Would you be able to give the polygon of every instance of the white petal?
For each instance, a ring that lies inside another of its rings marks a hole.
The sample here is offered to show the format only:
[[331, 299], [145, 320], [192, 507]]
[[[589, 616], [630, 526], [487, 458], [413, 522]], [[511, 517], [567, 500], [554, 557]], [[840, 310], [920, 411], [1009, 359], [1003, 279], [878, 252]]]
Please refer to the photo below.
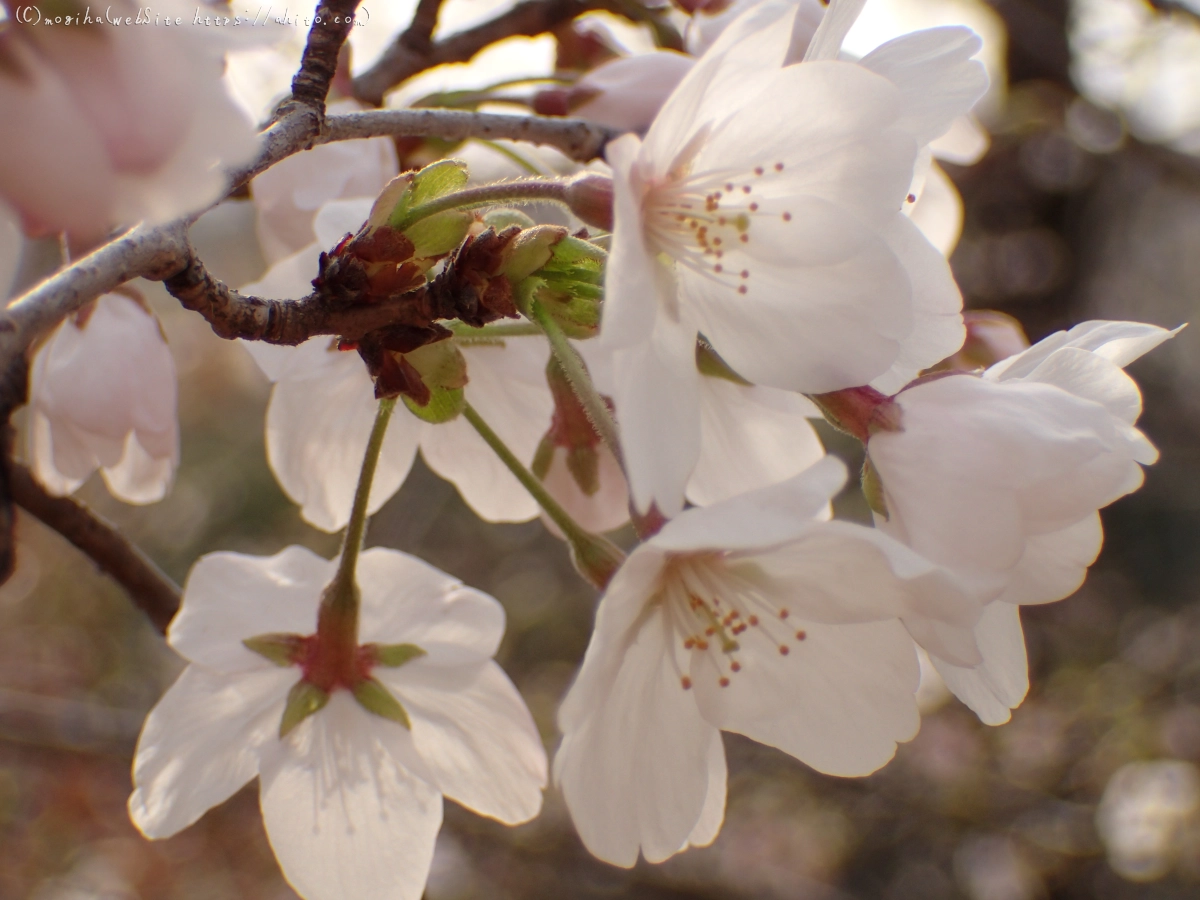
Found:
[[695, 366], [695, 330], [684, 323], [675, 323], [660, 315], [652, 333], [643, 337], [642, 344], [619, 350], [614, 354], [615, 388], [613, 396], [631, 494], [638, 509], [645, 512], [653, 502], [666, 517], [676, 515], [683, 508], [685, 487], [700, 454], [700, 436], [698, 382], [701, 377]]
[[847, 476], [845, 465], [835, 456], [826, 456], [794, 478], [750, 493], [740, 494], [711, 506], [689, 509], [669, 522], [649, 543], [664, 551], [682, 552], [710, 550], [731, 551], [775, 546], [805, 533], [814, 518], [822, 515], [831, 499], [844, 484]]
[[337, 692], [324, 709], [301, 724], [286, 740], [266, 745], [261, 763], [260, 802], [268, 837], [286, 879], [307, 900], [343, 900], [350, 897], [377, 900], [418, 900], [423, 892], [442, 819], [442, 799], [438, 791], [409, 772], [401, 762], [412, 739], [401, 725], [360, 710], [346, 692]]
[[964, 215], [962, 199], [953, 183], [940, 166], [933, 165], [928, 173], [923, 189], [916, 203], [908, 209], [908, 214], [929, 241], [945, 256], [949, 259], [961, 235]]
[[955, 119], [969, 112], [988, 89], [988, 76], [983, 64], [970, 58], [982, 49], [982, 41], [973, 31], [963, 27], [941, 27], [914, 32], [889, 41], [863, 57], [859, 64], [884, 76], [899, 86], [904, 96], [903, 124], [922, 145], [928, 144], [948, 131]]
[[1010, 710], [1021, 703], [1028, 691], [1028, 675], [1026, 653], [1018, 606], [1007, 603], [993, 603], [988, 606], [976, 630], [976, 638], [985, 661], [972, 669], [953, 666], [933, 656], [931, 660], [951, 691], [977, 714], [985, 724], [998, 725], [1008, 721], [1011, 716]]
[[671, 298], [675, 289], [645, 243], [642, 211], [643, 187], [638, 160], [641, 144], [635, 135], [626, 135], [606, 145], [606, 158], [612, 168], [614, 189], [614, 221], [612, 245], [605, 271], [605, 291], [601, 327], [601, 340], [610, 347], [628, 346], [644, 340], [645, 334], [652, 329], [660, 297]]
[[212, 807], [222, 803], [258, 773], [258, 748], [265, 742], [276, 738], [286, 693], [297, 679], [298, 671], [273, 668], [260, 672], [227, 676], [191, 664], [149, 714], [141, 732], [133, 764], [134, 791], [129, 800], [130, 817], [147, 838], [167, 838], [191, 824]]
[[217, 672], [236, 673], [269, 667], [273, 664], [241, 645], [244, 639], [268, 633], [313, 634], [320, 594], [336, 570], [336, 561], [326, 560], [304, 547], [291, 545], [272, 557], [259, 557], [230, 552], [216, 552], [201, 557], [189, 572], [180, 609], [166, 635], [171, 646], [184, 657]]
[[711, 741], [721, 739], [717, 730], [700, 717], [693, 694], [682, 687], [670, 627], [663, 607], [653, 607], [609, 652], [615, 653], [620, 664], [614, 679], [588, 701], [586, 717], [576, 725], [563, 722], [564, 737], [555, 762], [555, 774], [582, 841], [596, 857], [627, 868], [636, 862], [639, 849], [649, 862], [659, 862], [679, 852], [702, 819], [708, 794]]
[[1094, 320], [1081, 323], [1066, 332], [1057, 332], [1048, 336], [1022, 353], [1008, 358], [991, 367], [985, 376], [993, 380], [1007, 380], [1024, 378], [1053, 352], [1064, 347], [1073, 347], [1097, 353], [1117, 365], [1124, 367], [1177, 334], [1184, 326], [1171, 330], [1144, 323], [1115, 321]]
[[1096, 513], [1061, 531], [1031, 536], [1026, 542], [1024, 554], [1012, 574], [1006, 590], [997, 599], [1005, 602], [1019, 604], [1036, 604], [1056, 601], [1068, 596], [1078, 589], [1086, 577], [1087, 568], [1094, 562], [1101, 548], [1103, 537], [1100, 515]]
[[377, 667], [373, 675], [392, 689], [410, 715], [413, 741], [438, 789], [447, 797], [480, 814], [511, 824], [527, 821], [538, 814], [547, 777], [546, 754], [536, 726], [518, 691], [497, 664], [491, 661], [458, 667], [423, 666], [419, 660], [396, 669]]
[[724, 730], [734, 731], [780, 749], [826, 774], [853, 776], [869, 774], [891, 760], [897, 743], [914, 738], [921, 722], [914, 697], [919, 681], [919, 667], [914, 645], [903, 627], [895, 621], [848, 625], [825, 625], [789, 619], [787, 627], [803, 629], [807, 637], [783, 656], [774, 648], [747, 644], [746, 651], [738, 656], [743, 670], [731, 676], [725, 688], [718, 681], [724, 674], [714, 666], [712, 653], [693, 651], [692, 676], [698, 702], [706, 719]]
[[694, 313], [698, 327], [730, 366], [750, 382], [783, 389], [818, 393], [867, 383], [893, 365], [904, 341], [913, 332], [913, 295], [902, 262], [878, 231], [844, 208], [813, 196], [783, 200], [792, 218], [770, 217], [750, 223], [750, 242], [725, 254], [722, 275], [680, 267], [680, 293]]
[[386, 644], [415, 643], [429, 654], [422, 664], [439, 663], [458, 664], [481, 661], [494, 655], [503, 634], [505, 618], [503, 607], [491, 596], [466, 586], [456, 579], [415, 557], [395, 550], [379, 547], [364, 551], [360, 557], [357, 575], [362, 597], [360, 620], [360, 641]]
[[345, 235], [356, 233], [368, 218], [374, 201], [374, 196], [335, 200], [322, 204], [313, 221], [313, 228], [316, 234], [318, 245], [325, 250], [333, 248]]
[[965, 166], [973, 165], [983, 158], [990, 146], [990, 138], [987, 131], [971, 116], [960, 116], [952, 122], [949, 131], [929, 144], [934, 156], [939, 160]]
[[866, 0], [832, 0], [804, 56], [804, 61], [836, 59], [843, 42], [865, 6]]
[[1064, 347], [1053, 352], [1026, 376], [1027, 380], [1051, 384], [1079, 397], [1101, 404], [1114, 416], [1132, 425], [1142, 413], [1142, 398], [1136, 383], [1121, 368], [1099, 354], [1075, 347]]
[[[359, 355], [330, 348], [329, 338], [317, 337], [296, 348], [286, 371], [274, 388], [267, 411], [266, 432], [268, 460], [282, 488], [300, 507], [304, 519], [316, 527], [331, 532], [346, 526], [366, 447], [378, 407], [370, 377]], [[410, 469], [423, 424], [404, 409], [397, 409], [388, 427], [371, 492], [369, 512], [374, 513], [399, 489]]]
[[687, 487], [687, 499], [694, 504], [707, 505], [792, 478], [824, 456], [824, 449], [808, 418], [812, 404], [800, 395], [764, 387], [744, 386], [721, 378], [708, 377], [700, 379], [701, 448], [699, 459]]
[[65, 424], [53, 422], [43, 413], [35, 407], [31, 409], [31, 424], [29, 432], [29, 455], [34, 476], [54, 496], [65, 496], [73, 492], [81, 486], [93, 469], [91, 455]]
[[[549, 354], [548, 344], [540, 337], [507, 339], [503, 346], [485, 345], [464, 347], [470, 380], [463, 393], [468, 401], [508, 447], [526, 466], [532, 462], [540, 440], [550, 426], [554, 403], [546, 381], [545, 367]], [[490, 522], [523, 522], [538, 516], [538, 505], [465, 418], [460, 417], [450, 422], [423, 430], [420, 452], [433, 471], [454, 483], [467, 504], [483, 519]]]
[[892, 394], [900, 390], [920, 372], [954, 353], [961, 348], [966, 335], [962, 314], [962, 298], [945, 256], [933, 246], [913, 221], [904, 216], [895, 216], [884, 233], [890, 246], [904, 266], [912, 289], [912, 330], [902, 341], [895, 362], [887, 373], [871, 382], [872, 386], [883, 393]]

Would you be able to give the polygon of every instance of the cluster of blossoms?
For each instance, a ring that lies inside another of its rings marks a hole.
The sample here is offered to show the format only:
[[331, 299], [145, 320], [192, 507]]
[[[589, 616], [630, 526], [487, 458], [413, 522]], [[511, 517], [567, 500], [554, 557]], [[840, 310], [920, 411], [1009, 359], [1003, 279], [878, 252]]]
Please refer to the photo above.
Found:
[[[320, 148], [281, 164], [253, 184], [260, 236], [273, 265], [247, 292], [274, 299], [321, 291], [371, 304], [418, 293], [430, 314], [351, 341], [317, 337], [294, 349], [246, 344], [273, 386], [266, 424], [268, 458], [281, 486], [315, 528], [347, 532], [339, 561], [291, 547], [268, 559], [217, 552], [195, 564], [167, 640], [189, 665], [147, 719], [135, 760], [131, 817], [150, 838], [175, 834], [257, 775], [266, 830], [287, 879], [306, 898], [421, 896], [445, 797], [508, 824], [536, 816], [548, 770], [541, 739], [517, 691], [493, 660], [505, 622], [498, 602], [407, 555], [380, 548], [360, 552], [365, 519], [400, 488], [418, 451], [484, 520], [516, 523], [544, 514], [586, 578], [604, 588], [583, 666], [562, 705], [553, 774], [583, 841], [597, 857], [622, 867], [715, 840], [724, 818], [727, 773], [720, 731], [740, 732], [833, 776], [863, 776], [883, 766], [918, 730], [919, 653], [926, 653], [950, 689], [988, 723], [1004, 723], [1029, 686], [1018, 606], [1061, 600], [1079, 587], [1103, 542], [1098, 510], [1137, 488], [1157, 452], [1136, 426], [1142, 398], [1123, 368], [1174, 333], [1132, 322], [1087, 322], [1030, 346], [1003, 317], [965, 314], [945, 255], [958, 229], [918, 215], [939, 141], [958, 129], [988, 85], [975, 34], [952, 26], [908, 34], [853, 60], [841, 48], [864, 3], [766, 0], [696, 26], [687, 55], [620, 61], [576, 84], [571, 109], [630, 131], [607, 146], [607, 164], [566, 180], [518, 180], [476, 189], [457, 159], [401, 175], [388, 142]], [[51, 491], [70, 492], [98, 467], [116, 496], [144, 503], [164, 494], [178, 456], [171, 357], [138, 297], [113, 293], [59, 328], [33, 362], [31, 446], [36, 474]], [[823, 448], [810, 419], [823, 417], [864, 444], [863, 485], [875, 526], [832, 519], [831, 504], [849, 475]], [[550, 197], [604, 235], [535, 221], [507, 204]], [[82, 369], [105, 359], [101, 384], [130, 400], [125, 417], [95, 416]], [[632, 522], [640, 542], [627, 556], [598, 534]], [[648, 72], [664, 90], [635, 91]]]

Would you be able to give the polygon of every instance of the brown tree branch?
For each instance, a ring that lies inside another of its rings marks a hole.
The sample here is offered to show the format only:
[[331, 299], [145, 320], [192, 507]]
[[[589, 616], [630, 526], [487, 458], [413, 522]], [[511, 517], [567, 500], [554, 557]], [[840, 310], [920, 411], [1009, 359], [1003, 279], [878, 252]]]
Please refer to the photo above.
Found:
[[180, 603], [180, 589], [148, 557], [121, 535], [118, 530], [71, 497], [54, 497], [47, 493], [24, 466], [11, 463], [9, 474], [13, 500], [22, 508], [60, 534], [95, 562], [100, 569], [120, 585], [160, 632], [165, 632]]
[[534, 36], [547, 32], [585, 12], [600, 9], [622, 12], [612, 0], [525, 0], [508, 11], [484, 23], [423, 47], [405, 41], [404, 35], [391, 45], [371, 68], [353, 80], [355, 97], [376, 107], [389, 89], [418, 73], [442, 64], [468, 61], [491, 43], [513, 36]]
[[291, 84], [292, 102], [315, 109], [320, 117], [324, 117], [325, 101], [336, 72], [339, 54], [353, 26], [354, 16], [359, 0], [319, 0], [314, 15], [314, 23], [310, 28], [299, 68]]

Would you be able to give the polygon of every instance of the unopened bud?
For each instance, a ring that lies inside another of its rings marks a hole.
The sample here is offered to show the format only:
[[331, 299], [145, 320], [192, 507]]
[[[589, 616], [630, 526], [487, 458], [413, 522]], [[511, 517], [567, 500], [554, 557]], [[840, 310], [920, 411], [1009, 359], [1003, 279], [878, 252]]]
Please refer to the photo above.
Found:
[[524, 230], [507, 246], [500, 271], [515, 284], [521, 281], [547, 264], [552, 258], [553, 248], [567, 236], [567, 229], [561, 226], [539, 225]]
[[529, 216], [521, 210], [505, 207], [501, 207], [488, 210], [482, 215], [481, 223], [484, 228], [490, 227], [499, 233], [512, 226], [516, 226], [522, 229], [533, 228], [537, 223]]
[[566, 236], [553, 245], [551, 258], [517, 289], [518, 296], [537, 300], [568, 337], [582, 339], [594, 337], [599, 327], [604, 277], [604, 253], [592, 243], [572, 236]]
[[407, 408], [422, 420], [435, 424], [440, 424], [456, 418], [465, 408], [465, 397], [462, 390], [468, 381], [466, 360], [453, 340], [443, 340], [423, 346], [404, 355], [405, 362], [418, 374], [427, 392], [423, 397], [412, 391], [405, 392], [404, 401]]
[[576, 176], [568, 183], [566, 191], [566, 203], [574, 214], [586, 224], [610, 233], [613, 228], [613, 183], [611, 177], [595, 172], [584, 172]]

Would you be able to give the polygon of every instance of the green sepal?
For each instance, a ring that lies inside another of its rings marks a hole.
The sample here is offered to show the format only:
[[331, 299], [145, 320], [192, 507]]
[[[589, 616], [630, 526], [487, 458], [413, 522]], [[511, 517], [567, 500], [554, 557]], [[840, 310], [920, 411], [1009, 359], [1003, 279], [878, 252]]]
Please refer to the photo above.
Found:
[[889, 515], [882, 481], [868, 454], [865, 459], [861, 475], [861, 488], [864, 496], [871, 510], [885, 519], [889, 520]]
[[284, 738], [296, 727], [307, 718], [322, 709], [329, 701], [329, 694], [309, 682], [303, 680], [296, 683], [289, 692], [279, 727], [279, 738]]
[[447, 254], [461, 243], [474, 221], [474, 213], [461, 210], [447, 210], [422, 219], [409, 227], [402, 229], [404, 234], [414, 245], [414, 257], [423, 258], [437, 257]]
[[430, 401], [424, 406], [420, 405], [407, 395], [401, 395], [405, 405], [411, 413], [423, 421], [433, 424], [442, 424], [453, 420], [461, 414], [466, 404], [465, 396], [462, 388], [449, 389], [438, 387], [430, 387]]
[[408, 643], [382, 645], [373, 643], [370, 647], [376, 665], [393, 668], [400, 667], [413, 660], [426, 655], [426, 651], [417, 645]]
[[568, 451], [566, 462], [569, 470], [576, 484], [585, 495], [591, 497], [598, 491], [600, 486], [599, 471], [599, 457], [595, 446], [572, 446]]
[[567, 237], [567, 230], [561, 226], [540, 225], [521, 231], [508, 247], [500, 270], [514, 285], [541, 269], [552, 260], [554, 247]]
[[707, 339], [702, 336], [697, 339], [696, 354], [696, 363], [698, 371], [702, 374], [710, 377], [721, 378], [746, 387], [751, 384], [735, 372], [714, 349]]
[[356, 684], [352, 690], [352, 694], [361, 707], [371, 713], [398, 723], [411, 731], [411, 723], [405, 709], [384, 685], [372, 678], [365, 678]]
[[552, 462], [555, 449], [555, 444], [548, 433], [540, 442], [536, 451], [530, 467], [533, 474], [540, 480], [544, 480]]
[[[415, 207], [453, 192], [461, 190], [466, 186], [469, 176], [466, 162], [456, 159], [443, 159], [426, 166], [417, 172], [413, 177], [412, 187], [397, 209], [397, 213], [404, 213]], [[397, 220], [397, 214], [393, 213], [393, 225]]]
[[286, 667], [297, 665], [303, 657], [305, 638], [299, 634], [279, 633], [268, 633], [249, 638], [242, 641], [245, 647], [280, 667]]

